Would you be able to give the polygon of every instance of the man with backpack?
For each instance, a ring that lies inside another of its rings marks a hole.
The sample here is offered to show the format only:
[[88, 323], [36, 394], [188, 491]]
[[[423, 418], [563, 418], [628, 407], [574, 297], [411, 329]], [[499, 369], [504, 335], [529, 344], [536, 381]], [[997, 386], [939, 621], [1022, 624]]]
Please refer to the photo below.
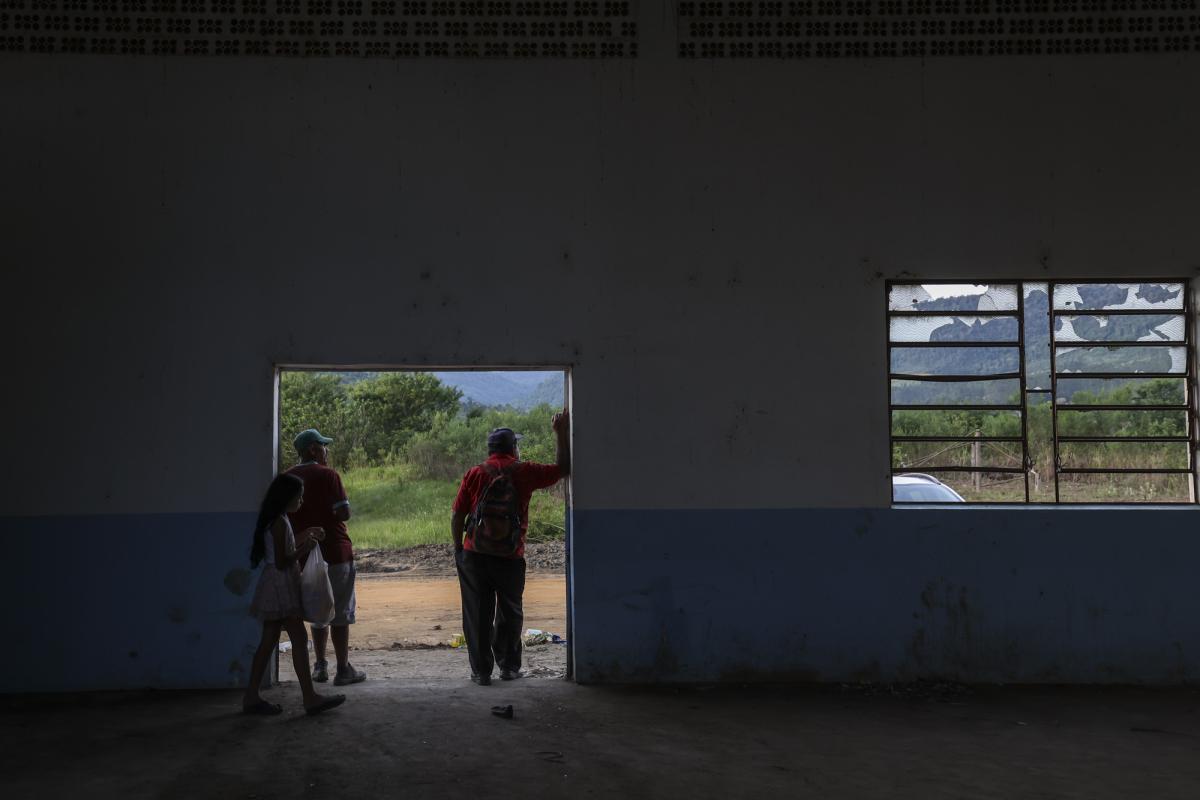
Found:
[[488, 460], [468, 470], [462, 480], [453, 507], [451, 528], [462, 599], [464, 637], [468, 648], [472, 682], [490, 686], [493, 666], [498, 664], [502, 680], [521, 678], [521, 635], [523, 627], [523, 597], [526, 569], [524, 555], [530, 497], [536, 489], [550, 487], [570, 473], [569, 418], [566, 410], [553, 416], [552, 427], [556, 436], [557, 457], [555, 465], [521, 461], [517, 443], [522, 437], [509, 428], [498, 428], [487, 434]]

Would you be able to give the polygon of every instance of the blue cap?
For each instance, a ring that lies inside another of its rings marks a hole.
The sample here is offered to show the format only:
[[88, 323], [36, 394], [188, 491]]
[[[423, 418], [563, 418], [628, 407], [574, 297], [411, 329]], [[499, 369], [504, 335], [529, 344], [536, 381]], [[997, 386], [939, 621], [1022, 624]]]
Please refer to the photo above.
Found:
[[514, 432], [512, 429], [504, 427], [492, 430], [488, 435], [487, 440], [487, 445], [489, 450], [510, 450], [514, 448], [517, 442], [521, 440], [523, 436]]

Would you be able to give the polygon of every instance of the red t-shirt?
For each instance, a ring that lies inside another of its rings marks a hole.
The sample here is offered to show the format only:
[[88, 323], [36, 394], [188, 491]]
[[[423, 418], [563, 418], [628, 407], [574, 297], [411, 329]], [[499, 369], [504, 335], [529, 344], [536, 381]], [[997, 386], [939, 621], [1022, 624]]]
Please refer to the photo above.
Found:
[[297, 512], [288, 514], [294, 532], [298, 535], [308, 527], [323, 527], [326, 535], [321, 547], [324, 559], [331, 564], [353, 561], [353, 549], [345, 522], [337, 519], [334, 515], [335, 510], [349, 504], [340, 476], [334, 469], [310, 461], [291, 468], [287, 472], [300, 478], [304, 483], [304, 494], [302, 506]]
[[[534, 490], [552, 486], [563, 477], [557, 464], [542, 464], [531, 462], [520, 462], [513, 474], [513, 485], [517, 492], [520, 505], [519, 511], [522, 524], [520, 539], [517, 549], [512, 558], [523, 558], [528, 525], [529, 503]], [[490, 475], [478, 465], [468, 470], [461, 482], [453, 507], [455, 513], [471, 514], [480, 497], [491, 481]], [[498, 468], [505, 468], [515, 460], [515, 456], [508, 454], [492, 454], [486, 461]], [[470, 538], [464, 538], [464, 550], [474, 550], [473, 544]]]

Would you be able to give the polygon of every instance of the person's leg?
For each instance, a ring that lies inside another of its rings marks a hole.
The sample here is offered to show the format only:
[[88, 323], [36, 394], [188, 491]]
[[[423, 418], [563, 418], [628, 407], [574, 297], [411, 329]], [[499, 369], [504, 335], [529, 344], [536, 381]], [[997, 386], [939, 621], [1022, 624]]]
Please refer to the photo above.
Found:
[[366, 673], [355, 668], [349, 661], [349, 626], [355, 623], [356, 603], [355, 583], [356, 573], [355, 564], [351, 561], [330, 566], [330, 577], [335, 600], [335, 616], [329, 627], [337, 664], [335, 685], [346, 685], [363, 681], [367, 678]]
[[521, 640], [523, 629], [523, 593], [525, 585], [526, 563], [524, 559], [507, 559], [495, 558], [492, 566], [493, 580], [497, 596], [495, 630], [492, 645], [502, 678], [518, 677], [522, 660]]
[[327, 645], [329, 638], [329, 628], [312, 625], [312, 639], [316, 665], [321, 667], [327, 664]]
[[302, 693], [305, 708], [310, 707], [320, 702], [323, 698], [315, 692], [308, 661], [307, 635], [305, 626], [302, 620], [294, 617], [286, 620], [284, 624], [291, 640], [294, 667]]
[[469, 551], [461, 551], [456, 554], [456, 567], [459, 575], [463, 617], [463, 632], [466, 642], [472, 675], [490, 681], [494, 663], [491, 645], [493, 616], [495, 611], [494, 590], [487, 581], [486, 571], [479, 562], [485, 556], [479, 556]]
[[282, 621], [269, 621], [263, 623], [262, 633], [259, 645], [254, 655], [248, 683], [243, 698], [243, 707], [255, 706], [262, 701], [259, 691], [270, 656], [278, 644]]
[[331, 625], [329, 629], [337, 664], [337, 669], [339, 673], [345, 672], [349, 666], [348, 655], [349, 625]]

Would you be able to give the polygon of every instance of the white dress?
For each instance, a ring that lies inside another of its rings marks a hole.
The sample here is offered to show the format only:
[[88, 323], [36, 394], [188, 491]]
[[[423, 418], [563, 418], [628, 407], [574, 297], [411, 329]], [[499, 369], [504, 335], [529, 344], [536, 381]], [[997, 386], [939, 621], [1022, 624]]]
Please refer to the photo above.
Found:
[[[265, 556], [262, 569], [250, 607], [250, 614], [262, 621], [273, 621], [302, 616], [300, 571], [298, 563], [294, 561], [281, 569], [275, 565], [275, 550], [272, 532], [269, 527], [264, 533]], [[290, 554], [295, 552], [294, 534], [285, 515], [283, 519], [286, 533], [285, 552]]]

